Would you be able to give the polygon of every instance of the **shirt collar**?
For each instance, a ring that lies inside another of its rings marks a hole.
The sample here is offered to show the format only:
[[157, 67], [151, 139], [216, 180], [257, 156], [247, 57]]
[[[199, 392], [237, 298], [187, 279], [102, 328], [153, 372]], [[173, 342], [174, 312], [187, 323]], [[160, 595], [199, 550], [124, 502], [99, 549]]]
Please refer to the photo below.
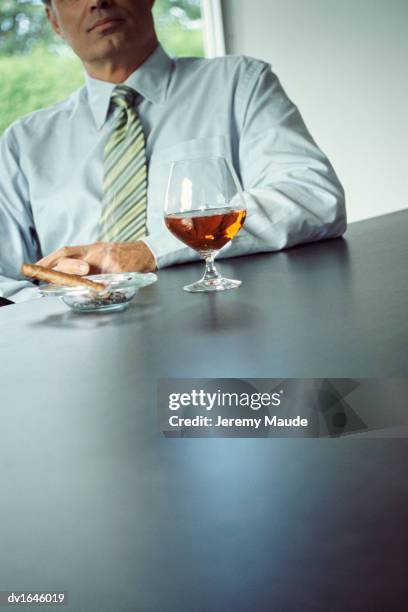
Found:
[[[127, 79], [124, 84], [132, 88], [149, 101], [153, 103], [163, 103], [166, 98], [168, 85], [172, 68], [172, 61], [159, 44], [155, 50], [142, 65], [137, 68]], [[116, 84], [98, 80], [86, 75], [86, 87], [88, 96], [88, 100], [98, 131], [104, 124], [108, 114], [111, 96]]]

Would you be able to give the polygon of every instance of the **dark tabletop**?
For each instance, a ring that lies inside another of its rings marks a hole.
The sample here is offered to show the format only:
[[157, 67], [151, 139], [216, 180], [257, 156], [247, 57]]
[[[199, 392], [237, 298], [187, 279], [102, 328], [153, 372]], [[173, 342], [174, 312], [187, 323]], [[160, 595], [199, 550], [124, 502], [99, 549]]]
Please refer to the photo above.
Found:
[[256, 378], [303, 377], [402, 378], [408, 374], [408, 210], [350, 225], [345, 237], [273, 253], [219, 261], [223, 274], [244, 280], [241, 289], [214, 295], [186, 294], [181, 287], [201, 276], [202, 264], [179, 266], [159, 272], [159, 282], [141, 291], [127, 311], [118, 314], [76, 315], [53, 297], [0, 308], [0, 590], [59, 590], [68, 592], [68, 609], [80, 612], [285, 612], [402, 611], [408, 609], [408, 528], [407, 441], [352, 437], [336, 439], [165, 439], [157, 428], [157, 383], [159, 378], [220, 377]]

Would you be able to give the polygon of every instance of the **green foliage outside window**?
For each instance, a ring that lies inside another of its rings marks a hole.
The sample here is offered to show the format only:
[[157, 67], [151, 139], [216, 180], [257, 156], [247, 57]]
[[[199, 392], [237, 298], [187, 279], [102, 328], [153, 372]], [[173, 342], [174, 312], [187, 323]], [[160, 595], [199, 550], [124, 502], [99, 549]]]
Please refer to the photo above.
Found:
[[[44, 6], [41, 0], [0, 0], [0, 75], [2, 86], [2, 95], [0, 99], [0, 135], [8, 125], [18, 117], [58, 101], [83, 84], [83, 69], [80, 62], [57, 36], [53, 34], [44, 16]], [[203, 56], [203, 48], [200, 0], [156, 0], [154, 10], [156, 26], [160, 41], [167, 52], [171, 55], [188, 56]]]

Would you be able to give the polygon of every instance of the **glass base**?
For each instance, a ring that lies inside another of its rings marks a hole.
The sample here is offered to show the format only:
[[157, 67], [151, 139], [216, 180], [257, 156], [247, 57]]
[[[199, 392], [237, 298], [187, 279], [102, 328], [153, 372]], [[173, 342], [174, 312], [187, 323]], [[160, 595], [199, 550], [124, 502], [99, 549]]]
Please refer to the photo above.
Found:
[[184, 286], [184, 290], [188, 292], [211, 292], [222, 291], [230, 289], [238, 288], [241, 284], [241, 280], [236, 280], [219, 277], [212, 279], [202, 279], [190, 285]]
[[106, 313], [116, 311], [120, 311], [124, 310], [129, 306], [128, 302], [124, 303], [104, 306], [88, 307], [83, 307], [71, 305], [72, 310], [78, 313], [90, 314], [101, 313]]

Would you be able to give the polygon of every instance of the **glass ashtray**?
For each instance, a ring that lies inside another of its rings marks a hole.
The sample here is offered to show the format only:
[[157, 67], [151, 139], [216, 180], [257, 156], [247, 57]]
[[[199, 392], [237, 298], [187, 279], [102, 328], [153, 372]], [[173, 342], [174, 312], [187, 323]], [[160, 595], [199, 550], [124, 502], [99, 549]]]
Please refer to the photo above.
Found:
[[96, 293], [86, 287], [80, 286], [59, 286], [51, 284], [42, 286], [39, 289], [42, 296], [54, 296], [58, 297], [68, 306], [76, 312], [103, 312], [116, 311], [125, 309], [136, 294], [139, 289], [149, 285], [157, 281], [157, 276], [152, 273], [142, 273], [131, 272], [127, 273], [116, 273], [93, 275], [87, 276], [84, 278], [106, 284], [106, 291], [102, 292]]

